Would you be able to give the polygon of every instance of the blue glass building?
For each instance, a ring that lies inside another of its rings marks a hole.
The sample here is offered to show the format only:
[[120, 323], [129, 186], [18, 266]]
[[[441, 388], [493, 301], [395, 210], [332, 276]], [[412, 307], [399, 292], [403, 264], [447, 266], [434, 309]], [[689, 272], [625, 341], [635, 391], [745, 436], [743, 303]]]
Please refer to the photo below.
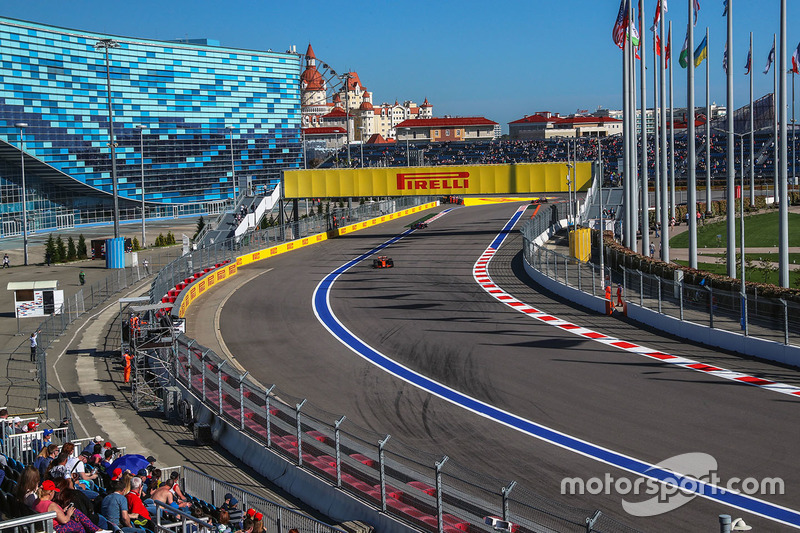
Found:
[[276, 184], [283, 169], [299, 168], [302, 160], [300, 132], [300, 88], [301, 56], [290, 52], [281, 53], [224, 48], [205, 40], [171, 42], [110, 36], [9, 19], [0, 17], [0, 214], [3, 236], [21, 232], [21, 148], [23, 140], [29, 231], [110, 219], [112, 183], [108, 127], [105, 50], [94, 48], [99, 39], [113, 39], [119, 46], [109, 50], [112, 105], [121, 220], [139, 218], [142, 189], [142, 161], [148, 216], [211, 212], [234, 193], [232, 165], [239, 185], [245, 177], [255, 188]]

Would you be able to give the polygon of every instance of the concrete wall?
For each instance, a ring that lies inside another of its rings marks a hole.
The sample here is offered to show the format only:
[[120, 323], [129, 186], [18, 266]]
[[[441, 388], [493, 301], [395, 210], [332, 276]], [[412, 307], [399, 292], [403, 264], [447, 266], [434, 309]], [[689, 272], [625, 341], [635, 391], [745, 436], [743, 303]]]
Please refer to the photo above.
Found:
[[361, 521], [369, 524], [382, 533], [418, 533], [417, 529], [394, 519], [332, 485], [267, 448], [263, 442], [258, 442], [220, 418], [183, 386], [179, 384], [184, 399], [192, 405], [197, 423], [210, 425], [214, 440], [232, 454], [259, 474], [267, 478], [290, 494], [337, 522], [352, 521]]

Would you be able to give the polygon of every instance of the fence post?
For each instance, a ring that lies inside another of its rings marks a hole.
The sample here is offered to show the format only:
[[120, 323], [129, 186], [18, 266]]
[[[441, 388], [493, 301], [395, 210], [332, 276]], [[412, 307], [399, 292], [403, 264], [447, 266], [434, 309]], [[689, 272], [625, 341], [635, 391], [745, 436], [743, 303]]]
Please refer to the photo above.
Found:
[[742, 303], [742, 324], [745, 336], [749, 336], [748, 312], [747, 305], [747, 296], [746, 292], [741, 295]]
[[218, 413], [221, 418], [223, 414], [223, 409], [222, 376], [222, 370], [223, 366], [228, 362], [224, 360], [219, 363], [217, 367], [218, 381]]
[[591, 269], [592, 275], [592, 295], [596, 297], [596, 283], [595, 268], [593, 264]]
[[640, 303], [640, 307], [644, 307], [643, 303], [644, 299], [643, 294], [643, 273], [640, 269], [639, 272], [639, 279], [640, 283], [639, 285]]
[[580, 291], [582, 291], [581, 274], [581, 268], [582, 264], [579, 262], [578, 261], [577, 265], [578, 287]]
[[709, 295], [709, 307], [710, 327], [712, 329], [714, 329], [714, 306], [713, 287], [709, 285], [708, 287]]
[[246, 372], [239, 377], [239, 391], [240, 413], [240, 430], [244, 431], [245, 427], [244, 414], [244, 380], [249, 373], [247, 370]]
[[502, 517], [503, 521], [508, 521], [509, 510], [508, 509], [508, 501], [509, 495], [517, 483], [516, 481], [511, 481], [508, 486], [501, 488], [502, 496]]
[[443, 510], [443, 497], [442, 478], [441, 474], [442, 468], [449, 458], [446, 454], [441, 461], [435, 463], [435, 478], [437, 521], [437, 529], [438, 533], [443, 533], [443, 520], [442, 516]]
[[337, 487], [341, 488], [341, 464], [340, 441], [340, 427], [346, 418], [343, 414], [340, 419], [335, 422], [334, 429], [335, 449], [336, 471], [336, 481]]
[[788, 305], [786, 299], [779, 299], [783, 306], [784, 324], [784, 344], [787, 345], [789, 344], [789, 330], [788, 309]]
[[680, 320], [683, 321], [684, 319], [683, 292], [683, 288], [684, 284], [682, 276], [679, 285], [679, 304]]
[[206, 401], [206, 356], [207, 351], [203, 353], [200, 359], [201, 365], [201, 378], [202, 400], [204, 404]]
[[296, 404], [296, 433], [297, 443], [298, 461], [298, 465], [302, 467], [303, 462], [302, 455], [302, 440], [301, 417], [301, 409], [308, 399], [304, 399], [298, 404]]
[[267, 448], [271, 448], [271, 422], [270, 399], [271, 393], [275, 386], [274, 384], [265, 390], [265, 409], [266, 431], [266, 444]]
[[662, 280], [660, 276], [656, 276], [657, 281], [658, 301], [658, 310], [659, 314], [662, 314], [662, 289], [661, 284]]
[[564, 257], [564, 268], [565, 266], [564, 284], [569, 287], [568, 270], [568, 261], [567, 257]]
[[385, 466], [384, 455], [384, 448], [391, 436], [387, 434], [385, 438], [378, 442], [379, 475], [381, 498], [381, 507], [383, 512], [387, 512], [386, 495]]

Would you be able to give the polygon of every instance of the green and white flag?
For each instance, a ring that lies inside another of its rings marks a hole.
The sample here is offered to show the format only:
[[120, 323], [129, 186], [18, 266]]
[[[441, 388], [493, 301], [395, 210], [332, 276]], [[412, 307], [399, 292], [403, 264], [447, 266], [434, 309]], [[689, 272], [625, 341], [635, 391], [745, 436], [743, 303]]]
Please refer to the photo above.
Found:
[[679, 57], [679, 63], [682, 68], [687, 68], [688, 64], [688, 53], [689, 55], [688, 46], [689, 46], [688, 39], [688, 31], [681, 51]]

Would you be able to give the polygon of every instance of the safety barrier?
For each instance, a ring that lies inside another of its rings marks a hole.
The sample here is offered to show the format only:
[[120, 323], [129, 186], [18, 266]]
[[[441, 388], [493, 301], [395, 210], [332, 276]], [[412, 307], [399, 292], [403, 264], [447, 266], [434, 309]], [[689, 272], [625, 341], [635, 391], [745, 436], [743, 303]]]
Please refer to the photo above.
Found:
[[12, 519], [0, 522], [0, 531], [5, 532], [24, 532], [33, 531], [38, 533], [42, 532], [47, 533], [51, 533], [54, 531], [53, 522], [56, 517], [56, 512], [47, 512], [44, 513]]
[[635, 265], [610, 253], [606, 253], [605, 276], [601, 275], [598, 263], [580, 261], [544, 243], [561, 227], [556, 220], [566, 216], [566, 208], [553, 205], [559, 214], [543, 213], [528, 221], [522, 229], [524, 240], [523, 249], [526, 266], [543, 277], [540, 281], [553, 292], [563, 293], [558, 286], [578, 289], [569, 297], [577, 303], [598, 311], [605, 305], [605, 285], [612, 285], [615, 299], [619, 287], [628, 317], [663, 331], [740, 353], [796, 366], [800, 366], [800, 304], [759, 296], [757, 286], [752, 294], [717, 289], [703, 282], [696, 284], [685, 282], [682, 271], [676, 270], [672, 279], [641, 271], [649, 265]]

